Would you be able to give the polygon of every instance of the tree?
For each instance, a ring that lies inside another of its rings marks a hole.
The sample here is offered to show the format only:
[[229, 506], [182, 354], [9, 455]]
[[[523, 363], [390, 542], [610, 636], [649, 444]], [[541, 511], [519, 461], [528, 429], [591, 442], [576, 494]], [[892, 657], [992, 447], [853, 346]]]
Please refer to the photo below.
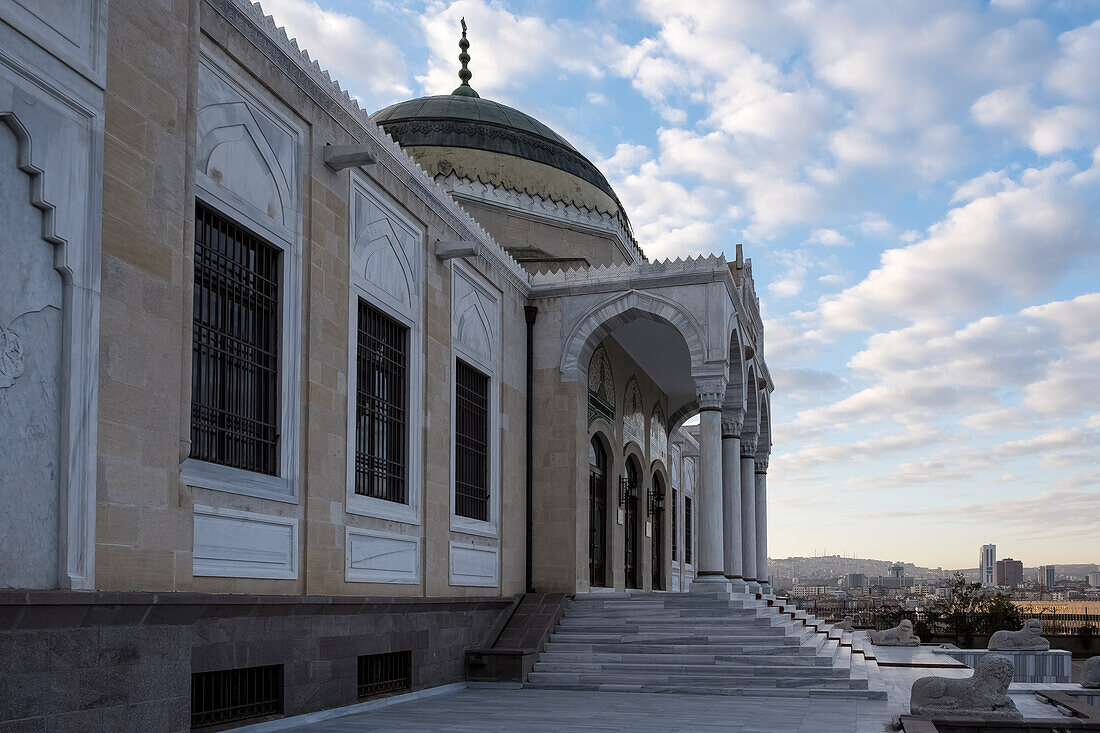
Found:
[[950, 585], [950, 597], [938, 600], [928, 611], [928, 625], [934, 628], [938, 625], [946, 625], [956, 644], [962, 646], [972, 646], [974, 633], [992, 633], [998, 630], [1019, 628], [1022, 623], [1020, 611], [1005, 594], [988, 595], [979, 583], [968, 583], [962, 573], [956, 573]]
[[1007, 595], [1000, 593], [988, 599], [984, 609], [985, 619], [985, 631], [991, 634], [999, 630], [1008, 629], [1014, 630], [1020, 628], [1022, 624], [1022, 618], [1018, 607], [1012, 603]]

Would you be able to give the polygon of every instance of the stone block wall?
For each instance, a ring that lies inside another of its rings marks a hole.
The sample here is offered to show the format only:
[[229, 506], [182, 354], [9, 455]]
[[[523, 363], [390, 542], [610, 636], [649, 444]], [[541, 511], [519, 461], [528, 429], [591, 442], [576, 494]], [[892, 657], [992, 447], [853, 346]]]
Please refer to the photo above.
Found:
[[274, 664], [284, 664], [284, 715], [293, 715], [357, 703], [357, 655], [411, 649], [413, 690], [462, 681], [464, 649], [479, 645], [502, 611], [511, 608], [511, 598], [451, 599], [340, 598], [268, 596], [213, 596], [208, 594], [0, 591], [0, 731], [107, 730], [115, 732], [190, 731], [190, 673]]

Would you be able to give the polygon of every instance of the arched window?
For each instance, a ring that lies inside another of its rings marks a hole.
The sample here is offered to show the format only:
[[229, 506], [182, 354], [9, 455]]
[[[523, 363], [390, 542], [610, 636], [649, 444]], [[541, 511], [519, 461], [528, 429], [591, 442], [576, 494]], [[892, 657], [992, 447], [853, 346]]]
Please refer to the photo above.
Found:
[[667, 439], [668, 435], [663, 411], [659, 402], [654, 408], [653, 412], [650, 419], [650, 443], [651, 459], [665, 461], [667, 456]]
[[598, 417], [602, 417], [613, 424], [615, 415], [615, 397], [614, 382], [611, 367], [604, 348], [600, 346], [595, 350], [589, 363], [588, 380], [588, 418], [589, 424]]
[[636, 379], [632, 377], [627, 384], [624, 399], [623, 436], [624, 445], [634, 442], [645, 451], [645, 422], [640, 391]]

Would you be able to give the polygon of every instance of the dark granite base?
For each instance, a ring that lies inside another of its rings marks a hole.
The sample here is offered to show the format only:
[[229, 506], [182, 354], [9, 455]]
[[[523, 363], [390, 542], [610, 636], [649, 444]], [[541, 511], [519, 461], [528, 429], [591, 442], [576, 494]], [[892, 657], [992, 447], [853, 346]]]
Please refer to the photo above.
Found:
[[284, 715], [293, 715], [357, 703], [356, 662], [358, 655], [411, 649], [413, 690], [464, 680], [464, 650], [478, 645], [514, 600], [510, 598], [456, 599], [347, 598], [43, 591], [21, 592], [4, 591], [0, 593], [0, 733], [43, 731], [189, 731], [191, 672], [277, 664], [284, 664]]

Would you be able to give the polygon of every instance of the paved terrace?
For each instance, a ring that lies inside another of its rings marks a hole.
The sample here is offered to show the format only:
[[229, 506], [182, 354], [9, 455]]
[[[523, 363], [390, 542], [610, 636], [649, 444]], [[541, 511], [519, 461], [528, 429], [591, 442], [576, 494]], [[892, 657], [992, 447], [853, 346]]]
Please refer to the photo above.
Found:
[[[838, 699], [568, 691], [490, 687], [474, 687], [435, 694], [414, 693], [413, 699], [397, 702], [383, 700], [357, 707], [371, 709], [322, 720], [307, 716], [256, 725], [237, 730], [261, 733], [290, 730], [299, 733], [322, 733], [444, 731], [449, 733], [542, 732], [594, 731], [600, 733], [654, 731], [749, 733], [878, 733], [892, 729], [897, 715], [908, 712], [909, 691], [915, 679], [931, 675], [957, 678], [970, 676], [970, 669], [944, 667], [944, 658], [924, 648], [872, 647], [888, 700], [844, 700]], [[1009, 692], [1025, 717], [1051, 717], [1058, 713], [1032, 696], [1030, 689], [1081, 689], [1076, 685], [1014, 685]], [[319, 715], [341, 714], [337, 710]]]

